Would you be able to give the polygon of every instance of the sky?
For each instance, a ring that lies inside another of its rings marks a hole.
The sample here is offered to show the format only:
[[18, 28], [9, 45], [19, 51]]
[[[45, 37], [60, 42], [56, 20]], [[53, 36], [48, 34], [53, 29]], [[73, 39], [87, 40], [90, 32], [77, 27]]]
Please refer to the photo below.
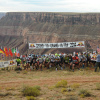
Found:
[[82, 13], [87, 12], [100, 12], [100, 0], [0, 0], [0, 12], [84, 12]]

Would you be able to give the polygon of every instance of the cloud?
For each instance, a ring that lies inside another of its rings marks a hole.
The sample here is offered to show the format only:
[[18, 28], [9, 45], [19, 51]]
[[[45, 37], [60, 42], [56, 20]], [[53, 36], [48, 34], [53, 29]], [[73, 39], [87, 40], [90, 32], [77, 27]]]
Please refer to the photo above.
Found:
[[100, 5], [99, 7], [100, 1], [98, 0], [93, 1], [91, 0], [0, 0], [0, 12], [21, 12], [25, 11], [26, 12], [38, 12], [36, 11], [45, 12], [100, 12]]

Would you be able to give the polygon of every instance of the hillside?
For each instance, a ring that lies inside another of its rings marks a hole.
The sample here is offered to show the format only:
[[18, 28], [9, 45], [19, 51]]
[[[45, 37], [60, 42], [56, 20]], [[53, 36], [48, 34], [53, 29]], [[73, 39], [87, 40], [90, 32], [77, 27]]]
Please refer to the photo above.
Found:
[[[70, 41], [68, 42], [77, 41], [86, 41], [88, 48], [93, 49], [95, 50], [97, 46], [100, 42], [99, 38], [100, 36], [100, 13], [64, 13], [58, 12], [60, 13], [54, 12], [56, 13], [48, 12], [8, 12], [10, 13], [6, 13], [6, 15], [0, 19], [0, 35], [4, 37], [8, 37], [7, 36], [11, 37], [7, 45], [4, 39], [5, 38], [1, 38], [0, 41], [4, 41], [2, 42], [6, 45], [5, 46], [13, 47], [18, 46], [22, 52], [23, 47], [24, 48], [24, 52], [23, 53], [27, 53], [27, 49], [26, 51], [27, 46], [27, 42], [40, 43], [44, 42], [45, 43], [61, 42], [65, 42]], [[50, 52], [59, 52], [63, 51], [66, 52], [71, 51], [67, 49], [62, 50], [62, 49], [54, 49], [50, 50], [48, 49], [46, 50], [29, 50], [29, 52], [41, 53]], [[13, 41], [16, 41], [15, 44], [17, 45], [12, 45]], [[16, 38], [18, 38], [18, 43], [16, 40]], [[1, 43], [0, 43], [1, 46], [3, 44]], [[75, 48], [74, 52], [76, 50]], [[18, 45], [19, 44], [21, 45]]]

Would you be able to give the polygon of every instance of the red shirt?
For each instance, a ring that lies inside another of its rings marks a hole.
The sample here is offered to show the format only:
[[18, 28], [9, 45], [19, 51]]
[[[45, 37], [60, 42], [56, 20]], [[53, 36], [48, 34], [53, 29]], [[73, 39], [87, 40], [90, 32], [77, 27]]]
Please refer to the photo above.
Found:
[[72, 57], [74, 63], [77, 64], [79, 63], [79, 59], [76, 55], [75, 57]]

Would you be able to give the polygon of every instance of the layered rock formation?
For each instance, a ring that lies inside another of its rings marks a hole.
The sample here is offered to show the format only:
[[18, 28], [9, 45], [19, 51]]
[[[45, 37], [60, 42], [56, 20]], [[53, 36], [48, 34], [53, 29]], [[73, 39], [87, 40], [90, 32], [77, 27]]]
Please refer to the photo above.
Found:
[[[67, 49], [56, 49], [38, 50], [27, 50], [27, 42], [40, 43], [49, 43], [64, 42], [81, 41], [85, 41], [86, 43], [86, 48], [84, 48], [84, 50], [88, 48], [88, 49], [92, 49], [96, 50], [97, 45], [99, 45], [100, 41], [99, 36], [100, 38], [100, 13], [55, 13], [49, 12], [51, 13], [45, 12], [12, 12], [8, 13], [0, 19], [0, 33], [1, 37], [0, 41], [2, 41], [0, 44], [1, 45], [5, 44], [5, 46], [8, 46], [12, 48], [14, 47], [18, 47], [22, 53], [27, 53], [27, 52], [31, 53], [32, 52], [36, 53], [40, 52], [38, 53], [61, 52], [67, 52], [78, 51], [75, 49], [71, 50]], [[7, 39], [9, 40], [6, 40]], [[6, 42], [7, 41], [9, 42]]]

